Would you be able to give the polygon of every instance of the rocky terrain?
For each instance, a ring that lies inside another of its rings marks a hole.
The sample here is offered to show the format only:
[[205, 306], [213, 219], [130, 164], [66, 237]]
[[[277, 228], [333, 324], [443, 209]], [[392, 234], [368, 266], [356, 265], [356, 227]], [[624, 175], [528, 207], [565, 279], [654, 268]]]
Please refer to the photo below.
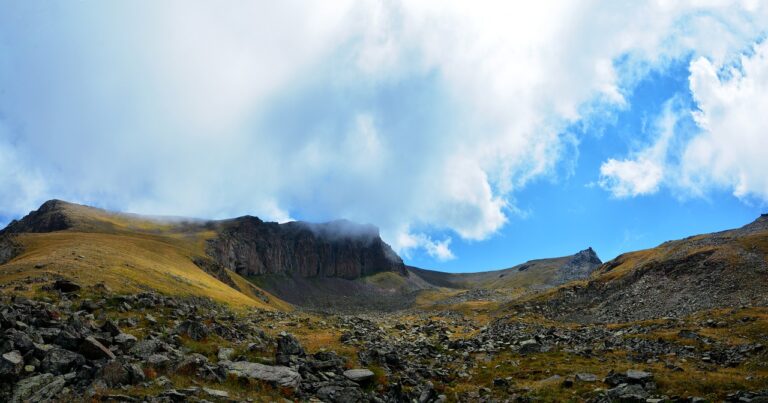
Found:
[[754, 222], [738, 229], [690, 237], [682, 240], [666, 242], [657, 248], [624, 254], [598, 268], [593, 277], [585, 284], [574, 284], [514, 305], [537, 312], [551, 318], [570, 321], [611, 323], [671, 316], [677, 317], [708, 309], [730, 307], [768, 305], [768, 215], [763, 215]]
[[488, 317], [481, 311], [463, 313], [455, 310], [427, 312], [415, 310], [373, 315], [323, 315], [252, 310], [239, 312], [202, 298], [170, 298], [154, 293], [117, 295], [105, 286], [83, 287], [68, 280], [44, 285], [34, 299], [5, 295], [0, 313], [0, 400], [12, 402], [61, 401], [135, 401], [158, 402], [197, 401], [317, 401], [338, 402], [545, 401], [578, 400], [595, 402], [654, 401], [690, 402], [716, 399], [737, 402], [767, 398], [768, 353], [765, 348], [768, 311], [764, 308], [740, 308], [699, 316], [606, 326], [577, 326], [543, 322], [529, 315]]
[[591, 248], [570, 256], [530, 261], [501, 271], [456, 275], [403, 266], [373, 228], [340, 221], [322, 225], [265, 223], [253, 217], [223, 221], [145, 218], [52, 201], [0, 232], [0, 401], [18, 402], [67, 401], [183, 402], [278, 401], [368, 402], [705, 402], [768, 402], [768, 216], [742, 228], [667, 242], [653, 249], [628, 253], [603, 264]]

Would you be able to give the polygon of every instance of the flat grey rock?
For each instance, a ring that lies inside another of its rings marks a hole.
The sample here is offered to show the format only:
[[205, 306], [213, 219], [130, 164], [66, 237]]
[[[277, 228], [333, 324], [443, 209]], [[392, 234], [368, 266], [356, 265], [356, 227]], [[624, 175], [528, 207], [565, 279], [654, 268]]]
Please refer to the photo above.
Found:
[[371, 379], [374, 377], [374, 373], [367, 369], [351, 369], [344, 372], [344, 376], [349, 379], [356, 382], [363, 382]]
[[297, 372], [287, 367], [281, 366], [271, 366], [244, 361], [233, 362], [229, 361], [224, 361], [219, 364], [228, 371], [228, 373], [240, 378], [244, 378], [255, 379], [270, 382], [280, 386], [293, 387], [297, 387], [301, 381], [301, 375]]

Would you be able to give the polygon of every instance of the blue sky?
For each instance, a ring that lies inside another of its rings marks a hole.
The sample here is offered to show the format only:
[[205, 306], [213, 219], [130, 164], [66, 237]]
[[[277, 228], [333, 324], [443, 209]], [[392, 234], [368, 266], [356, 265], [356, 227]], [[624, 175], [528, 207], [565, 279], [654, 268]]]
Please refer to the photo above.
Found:
[[768, 63], [768, 6], [756, 0], [677, 2], [549, 1], [534, 5], [490, 2], [338, 0], [332, 5], [297, 2], [229, 2], [225, 5], [191, 1], [87, 1], [62, 5], [0, 0], [0, 223], [16, 218], [54, 197], [106, 208], [147, 214], [221, 218], [250, 214], [273, 220], [323, 221], [342, 217], [379, 226], [385, 239], [412, 265], [456, 271], [502, 268], [533, 258], [565, 255], [592, 246], [605, 261], [625, 251], [654, 246], [666, 240], [744, 225], [768, 209], [768, 162], [761, 152], [768, 147]]

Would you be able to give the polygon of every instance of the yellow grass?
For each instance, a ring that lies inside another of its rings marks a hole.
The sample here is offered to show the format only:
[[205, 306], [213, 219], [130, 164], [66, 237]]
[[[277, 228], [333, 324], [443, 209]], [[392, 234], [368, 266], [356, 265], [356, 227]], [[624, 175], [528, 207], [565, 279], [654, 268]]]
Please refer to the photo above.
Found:
[[[170, 295], [185, 296], [203, 296], [236, 308], [252, 308], [274, 309], [273, 307], [233, 289], [196, 266], [191, 260], [198, 252], [184, 242], [164, 237], [146, 234], [115, 234], [63, 231], [43, 234], [23, 234], [18, 237], [25, 251], [14, 260], [0, 267], [0, 281], [6, 282], [30, 276], [39, 277], [45, 274], [54, 274], [69, 278], [86, 286], [103, 282], [115, 291], [124, 293], [153, 290]], [[39, 270], [34, 267], [39, 264], [45, 266]]]

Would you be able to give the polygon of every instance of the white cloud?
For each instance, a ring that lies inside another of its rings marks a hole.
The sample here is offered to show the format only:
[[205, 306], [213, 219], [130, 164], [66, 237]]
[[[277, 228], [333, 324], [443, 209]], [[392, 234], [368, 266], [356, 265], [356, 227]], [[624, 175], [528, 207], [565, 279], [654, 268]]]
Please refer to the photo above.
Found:
[[436, 241], [426, 234], [421, 233], [413, 234], [407, 231], [400, 232], [396, 242], [408, 257], [411, 250], [422, 248], [430, 256], [440, 261], [446, 261], [455, 259], [455, 256], [450, 249], [450, 245], [453, 240], [449, 237]]
[[[675, 106], [674, 99], [668, 103], [653, 130], [657, 137], [652, 144], [623, 160], [610, 159], [602, 164], [600, 185], [617, 197], [631, 197], [656, 193], [663, 185], [682, 196], [703, 196], [715, 189], [729, 189], [738, 198], [754, 197], [768, 202], [768, 162], [762, 152], [768, 145], [768, 120], [761, 118], [768, 109], [768, 42], [754, 45], [749, 54], [736, 57], [737, 64], [727, 61], [717, 65], [703, 56], [690, 63], [690, 87], [697, 109], [693, 111], [682, 110]], [[685, 114], [691, 114], [699, 130], [692, 134], [677, 129], [676, 124]]]
[[702, 133], [690, 141], [685, 150], [682, 159], [682, 186], [695, 193], [700, 193], [713, 188], [731, 189], [734, 195], [741, 198], [753, 196], [768, 202], [768, 162], [763, 151], [768, 149], [768, 119], [765, 115], [768, 110], [768, 41], [755, 46], [753, 54], [739, 57], [739, 67], [716, 65], [703, 57], [691, 63], [690, 89], [699, 108], [694, 114], [695, 121], [702, 129]]
[[651, 130], [656, 136], [652, 145], [645, 148], [638, 152], [631, 158], [621, 160], [609, 159], [601, 165], [599, 185], [603, 188], [611, 192], [614, 197], [621, 198], [652, 194], [658, 191], [666, 173], [668, 163], [667, 159], [670, 144], [676, 133], [676, 125], [680, 118], [681, 113], [677, 99], [673, 98], [665, 104], [662, 115], [652, 124]]
[[[513, 194], [532, 180], [552, 174], [575, 142], [563, 129], [577, 121], [588, 121], [602, 110], [627, 107], [624, 93], [646, 72], [692, 52], [718, 65], [759, 35], [768, 22], [765, 3], [742, 1], [675, 2], [551, 1], [540, 2], [370, 1], [356, 2], [229, 2], [221, 5], [202, 2], [82, 2], [55, 11], [19, 2], [0, 15], [0, 117], [12, 134], [0, 133], [4, 164], [16, 167], [0, 174], [0, 194], [24, 195], [2, 198], [1, 215], [20, 215], [50, 196], [146, 213], [220, 217], [249, 213], [273, 219], [342, 217], [379, 224], [386, 239], [402, 252], [417, 247], [438, 258], [451, 258], [450, 241], [432, 241], [425, 232], [448, 229], [463, 239], [482, 240], [496, 233], [515, 213]], [[372, 93], [363, 104], [346, 105], [343, 90], [336, 104], [324, 109], [326, 99], [319, 95], [312, 110], [299, 109], [296, 115], [270, 116], [270, 108], [285, 93], [302, 100], [319, 82], [335, 91], [343, 84]], [[383, 86], [434, 79], [433, 96], [392, 117], [383, 111], [392, 104], [407, 101], [407, 93], [376, 97]], [[279, 118], [299, 128], [285, 132], [257, 122]], [[703, 161], [715, 151], [706, 142], [689, 158]], [[328, 126], [304, 127], [316, 115], [330, 114]], [[655, 186], [652, 180], [626, 192], [647, 192]], [[617, 179], [629, 166], [618, 161], [612, 172]], [[723, 175], [731, 177], [740, 172], [729, 167]], [[756, 179], [748, 177], [745, 186], [750, 189]]]
[[663, 173], [663, 167], [657, 162], [644, 158], [632, 160], [620, 160], [610, 159], [601, 165], [600, 172], [601, 178], [599, 183], [601, 187], [608, 189], [616, 197], [620, 198], [655, 193], [658, 189]]

